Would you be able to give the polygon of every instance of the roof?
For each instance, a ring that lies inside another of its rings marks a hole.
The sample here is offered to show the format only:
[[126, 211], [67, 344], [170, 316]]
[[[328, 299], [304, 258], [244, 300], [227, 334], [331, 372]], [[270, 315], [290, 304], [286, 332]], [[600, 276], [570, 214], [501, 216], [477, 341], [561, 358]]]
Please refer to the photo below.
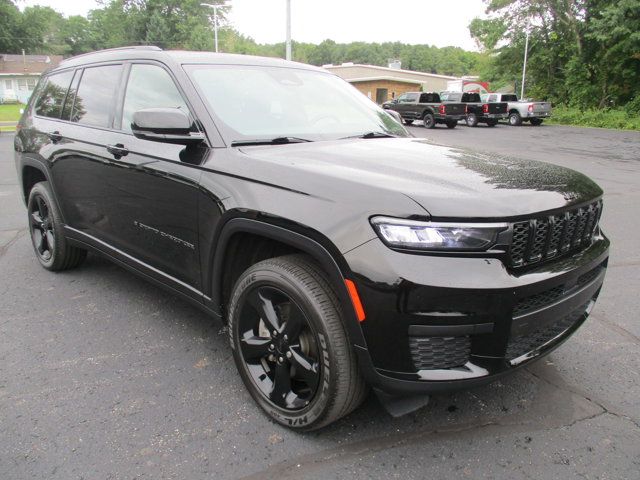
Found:
[[49, 69], [57, 66], [64, 58], [60, 55], [30, 55], [10, 54], [0, 53], [0, 74], [39, 74]]
[[230, 65], [253, 65], [298, 68], [320, 71], [325, 71], [320, 68], [296, 62], [292, 62], [277, 58], [234, 54], [172, 50], [165, 50], [152, 46], [130, 46], [93, 52], [72, 57], [61, 62], [60, 67], [65, 68], [100, 62], [121, 60], [144, 59], [155, 60], [180, 64], [207, 64]]
[[410, 79], [391, 76], [376, 76], [372, 77], [365, 77], [349, 78], [345, 80], [350, 83], [354, 83], [370, 81], [382, 81], [380, 80], [392, 81], [410, 84], [415, 85], [419, 85], [422, 83], [418, 80], [412, 80]]
[[450, 80], [458, 80], [460, 77], [442, 75], [424, 72], [412, 71], [413, 70], [398, 69], [374, 65], [360, 64], [350, 64], [336, 65], [326, 65], [324, 68], [334, 73], [338, 73], [337, 71], [365, 69], [379, 71], [381, 75], [386, 75], [395, 74], [394, 77], [398, 74], [402, 74], [427, 78], [436, 78]]

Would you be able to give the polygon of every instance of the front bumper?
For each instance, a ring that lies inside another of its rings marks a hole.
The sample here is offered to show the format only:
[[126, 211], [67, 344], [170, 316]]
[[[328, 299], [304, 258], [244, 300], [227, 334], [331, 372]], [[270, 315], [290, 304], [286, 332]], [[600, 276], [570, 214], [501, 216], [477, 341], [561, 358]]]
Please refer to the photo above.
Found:
[[367, 347], [356, 347], [363, 373], [372, 386], [391, 394], [432, 393], [470, 387], [489, 382], [552, 351], [580, 327], [589, 314], [600, 291], [606, 271], [609, 242], [603, 235], [598, 235], [587, 249], [525, 272], [509, 270], [499, 259], [490, 258], [417, 255], [392, 251], [376, 238], [344, 256], [353, 271], [367, 317], [361, 325]]

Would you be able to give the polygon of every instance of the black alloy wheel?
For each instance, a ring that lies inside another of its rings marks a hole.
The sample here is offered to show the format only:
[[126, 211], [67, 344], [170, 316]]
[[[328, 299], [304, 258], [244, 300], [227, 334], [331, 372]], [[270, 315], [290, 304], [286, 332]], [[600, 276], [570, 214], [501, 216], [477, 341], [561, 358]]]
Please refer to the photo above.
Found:
[[317, 392], [322, 366], [319, 360], [319, 352], [317, 336], [301, 308], [285, 292], [267, 285], [254, 287], [248, 294], [239, 318], [240, 350], [246, 368], [258, 389], [273, 405], [288, 410], [300, 410], [310, 403]]
[[37, 255], [45, 262], [51, 261], [55, 251], [55, 238], [53, 230], [53, 226], [49, 207], [45, 199], [40, 195], [36, 193], [30, 206], [29, 213], [31, 238]]
[[263, 260], [249, 267], [235, 283], [228, 308], [228, 327], [235, 363], [245, 385], [255, 401], [271, 419], [290, 428], [307, 431], [323, 427], [348, 414], [360, 404], [367, 394], [367, 387], [358, 367], [355, 353], [348, 338], [342, 305], [322, 268], [310, 258], [300, 253]]
[[34, 251], [40, 264], [45, 268], [52, 271], [57, 271], [75, 268], [85, 260], [87, 252], [83, 249], [70, 245], [63, 233], [63, 224], [48, 182], [36, 183], [30, 191], [27, 205], [29, 229]]

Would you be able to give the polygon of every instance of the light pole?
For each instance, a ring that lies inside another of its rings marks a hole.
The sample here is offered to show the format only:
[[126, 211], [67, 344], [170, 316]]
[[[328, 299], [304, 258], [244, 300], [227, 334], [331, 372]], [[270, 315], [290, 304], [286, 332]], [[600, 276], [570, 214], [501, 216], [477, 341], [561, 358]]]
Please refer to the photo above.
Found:
[[523, 69], [522, 78], [521, 91], [520, 100], [524, 99], [525, 80], [527, 60], [528, 48], [530, 29], [530, 22], [527, 20], [526, 33], [525, 47], [524, 56]]
[[214, 16], [214, 32], [215, 52], [218, 53], [218, 8], [226, 8], [231, 6], [224, 3], [220, 4], [201, 3], [200, 5], [209, 7], [213, 8]]
[[291, 0], [286, 0], [286, 60], [290, 61], [292, 56], [291, 35]]

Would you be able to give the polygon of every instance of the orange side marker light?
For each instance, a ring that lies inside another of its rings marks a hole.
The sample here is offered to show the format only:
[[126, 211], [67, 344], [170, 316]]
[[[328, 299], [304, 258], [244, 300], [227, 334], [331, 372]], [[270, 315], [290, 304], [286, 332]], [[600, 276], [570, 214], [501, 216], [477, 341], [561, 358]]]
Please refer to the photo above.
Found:
[[355, 285], [353, 281], [345, 278], [345, 283], [350, 297], [357, 317], [359, 322], [365, 321], [365, 313], [358, 293]]

